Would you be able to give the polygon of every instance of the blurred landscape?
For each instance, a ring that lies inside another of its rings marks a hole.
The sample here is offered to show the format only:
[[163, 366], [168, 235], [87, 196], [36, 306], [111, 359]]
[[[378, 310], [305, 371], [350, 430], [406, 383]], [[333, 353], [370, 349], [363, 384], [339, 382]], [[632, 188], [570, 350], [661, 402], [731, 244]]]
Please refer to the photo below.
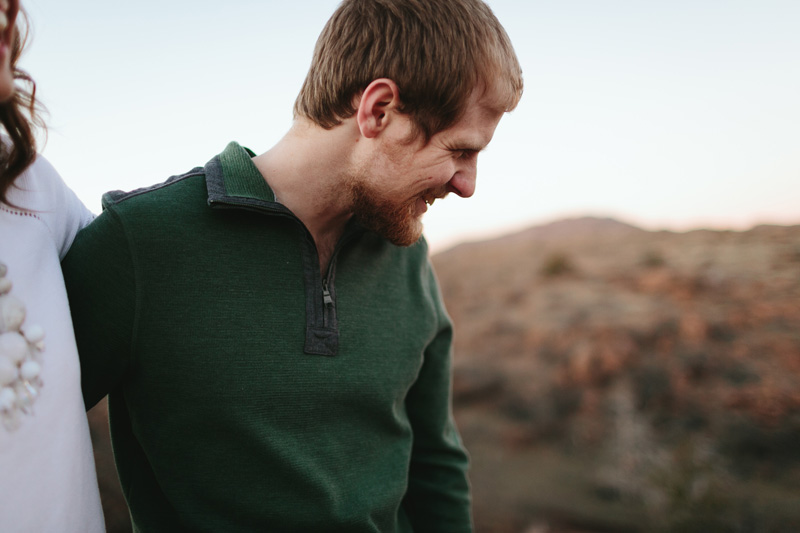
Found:
[[[454, 411], [471, 459], [476, 531], [483, 533], [693, 532], [800, 532], [800, 226], [758, 226], [746, 231], [646, 231], [612, 219], [582, 218], [555, 222], [493, 240], [461, 245], [433, 256], [446, 304], [455, 324]], [[130, 531], [109, 448], [104, 402], [89, 413], [109, 532]]]

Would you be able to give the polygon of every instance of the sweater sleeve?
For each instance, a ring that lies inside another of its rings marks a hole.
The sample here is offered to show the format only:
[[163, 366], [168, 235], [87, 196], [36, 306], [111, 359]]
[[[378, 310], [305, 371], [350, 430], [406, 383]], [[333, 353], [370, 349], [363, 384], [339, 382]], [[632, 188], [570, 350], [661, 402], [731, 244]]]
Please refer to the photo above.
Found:
[[417, 380], [406, 398], [406, 408], [414, 431], [414, 442], [409, 473], [409, 483], [403, 506], [415, 532], [472, 532], [470, 488], [467, 477], [468, 458], [463, 447], [452, 416], [452, 325], [446, 313], [432, 268], [428, 265], [430, 290], [436, 306], [440, 326], [436, 336], [426, 349], [424, 363]]
[[62, 267], [69, 299], [81, 366], [81, 380], [85, 406], [87, 411], [107, 394], [122, 385], [126, 373], [130, 365], [133, 348], [136, 304], [135, 271], [133, 257], [122, 223], [113, 209], [107, 209], [79, 233], [62, 263]]

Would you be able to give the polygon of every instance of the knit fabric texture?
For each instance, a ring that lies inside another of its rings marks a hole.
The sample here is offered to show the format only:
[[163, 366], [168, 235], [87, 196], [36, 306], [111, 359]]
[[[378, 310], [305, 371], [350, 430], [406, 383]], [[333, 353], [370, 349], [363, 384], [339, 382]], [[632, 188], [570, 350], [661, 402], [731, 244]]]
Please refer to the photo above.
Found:
[[79, 235], [63, 264], [81, 360], [83, 390], [87, 409], [108, 393], [112, 438], [120, 479], [137, 531], [458, 532], [471, 531], [467, 459], [451, 417], [451, 324], [444, 309], [424, 238], [409, 248], [397, 247], [372, 233], [352, 227], [334, 255], [330, 269], [321, 275], [311, 235], [294, 215], [278, 203], [251, 160], [252, 153], [234, 143], [207, 164], [157, 186], [128, 193], [108, 193], [103, 200], [104, 212]]

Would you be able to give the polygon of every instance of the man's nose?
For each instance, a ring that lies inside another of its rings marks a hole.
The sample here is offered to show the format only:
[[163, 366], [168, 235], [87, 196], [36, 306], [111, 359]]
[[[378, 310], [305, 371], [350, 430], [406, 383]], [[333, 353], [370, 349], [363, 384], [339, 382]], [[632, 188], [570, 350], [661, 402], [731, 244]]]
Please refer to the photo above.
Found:
[[470, 198], [474, 193], [476, 185], [476, 180], [477, 174], [475, 170], [458, 170], [448, 183], [447, 186], [448, 191], [454, 193], [463, 198]]

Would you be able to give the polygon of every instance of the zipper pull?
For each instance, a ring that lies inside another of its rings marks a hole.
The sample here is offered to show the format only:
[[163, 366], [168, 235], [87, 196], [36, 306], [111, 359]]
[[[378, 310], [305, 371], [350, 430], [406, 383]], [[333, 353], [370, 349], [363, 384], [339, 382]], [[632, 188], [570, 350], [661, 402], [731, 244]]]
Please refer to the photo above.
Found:
[[323, 287], [323, 301], [326, 306], [329, 306], [333, 304], [333, 300], [328, 288], [328, 283], [326, 278], [322, 283]]

